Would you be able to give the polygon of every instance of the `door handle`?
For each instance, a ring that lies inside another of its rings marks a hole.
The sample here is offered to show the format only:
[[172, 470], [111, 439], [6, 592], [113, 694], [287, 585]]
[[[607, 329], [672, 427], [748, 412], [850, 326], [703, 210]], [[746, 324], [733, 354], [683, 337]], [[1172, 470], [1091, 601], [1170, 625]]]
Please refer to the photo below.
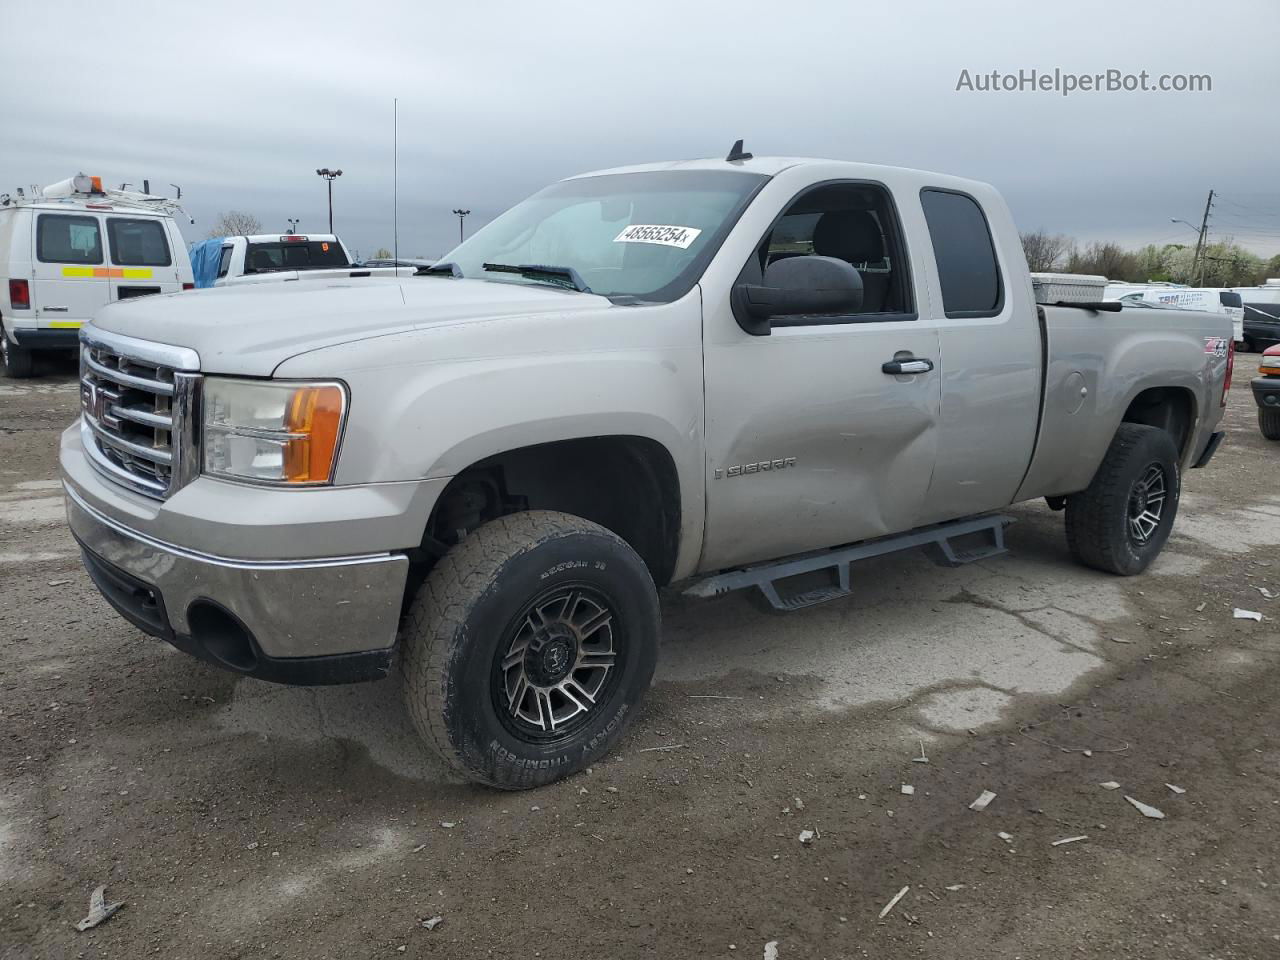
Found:
[[882, 364], [882, 372], [891, 375], [910, 375], [926, 373], [935, 369], [932, 360], [910, 357], [904, 359], [888, 361]]

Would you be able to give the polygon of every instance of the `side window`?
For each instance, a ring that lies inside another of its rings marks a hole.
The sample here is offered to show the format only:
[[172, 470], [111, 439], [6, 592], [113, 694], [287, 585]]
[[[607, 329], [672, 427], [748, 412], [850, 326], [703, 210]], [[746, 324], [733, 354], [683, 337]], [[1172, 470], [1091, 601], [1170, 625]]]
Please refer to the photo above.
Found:
[[172, 262], [163, 223], [157, 220], [108, 217], [107, 228], [113, 264], [125, 266], [169, 266]]
[[39, 214], [37, 221], [37, 258], [40, 262], [79, 264], [103, 264], [103, 251], [99, 223], [96, 217], [53, 214]]
[[870, 183], [850, 182], [819, 185], [797, 196], [769, 230], [740, 278], [744, 282], [761, 283], [769, 265], [790, 258], [817, 256], [835, 258], [851, 264], [862, 277], [863, 303], [857, 312], [845, 314], [775, 318], [775, 323], [786, 325], [851, 322], [862, 320], [915, 320], [915, 308], [902, 233], [890, 195], [882, 185]]
[[219, 260], [216, 277], [223, 278], [227, 276], [234, 248], [232, 245], [226, 245], [221, 247]]
[[942, 290], [944, 313], [947, 318], [985, 317], [997, 315], [1003, 306], [1003, 290], [993, 242], [985, 215], [975, 200], [968, 195], [947, 190], [928, 188], [921, 191], [921, 201], [931, 237]]

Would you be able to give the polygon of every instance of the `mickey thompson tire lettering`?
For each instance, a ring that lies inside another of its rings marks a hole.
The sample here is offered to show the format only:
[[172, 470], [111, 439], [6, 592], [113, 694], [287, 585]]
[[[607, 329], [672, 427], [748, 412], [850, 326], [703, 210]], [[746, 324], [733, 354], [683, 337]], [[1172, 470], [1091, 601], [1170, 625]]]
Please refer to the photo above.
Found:
[[[615, 534], [582, 518], [550, 511], [532, 511], [499, 518], [477, 528], [438, 562], [415, 597], [402, 624], [402, 671], [408, 708], [417, 729], [451, 769], [468, 779], [502, 789], [525, 789], [549, 783], [573, 773], [606, 754], [621, 735], [650, 682], [656, 661], [660, 622], [656, 590], [642, 559]], [[601, 700], [564, 734], [528, 734], [503, 713], [508, 700], [494, 665], [529, 606], [540, 594], [566, 586], [581, 587], [607, 599], [613, 616], [613, 642], [618, 651], [615, 679], [600, 690]]]

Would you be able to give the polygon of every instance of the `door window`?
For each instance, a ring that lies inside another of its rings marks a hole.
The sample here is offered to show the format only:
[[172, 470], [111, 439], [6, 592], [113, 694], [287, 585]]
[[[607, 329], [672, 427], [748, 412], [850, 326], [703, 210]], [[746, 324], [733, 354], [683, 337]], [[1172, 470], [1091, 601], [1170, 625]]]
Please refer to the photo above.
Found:
[[55, 214], [39, 214], [37, 221], [37, 257], [40, 262], [78, 264], [101, 264], [104, 260], [99, 223], [96, 217]]
[[999, 314], [1003, 305], [1003, 290], [993, 242], [985, 215], [975, 200], [966, 194], [934, 188], [921, 190], [921, 201], [932, 241], [941, 286], [945, 317], [951, 318], [989, 317]]
[[163, 224], [156, 220], [115, 218], [110, 216], [107, 221], [107, 227], [113, 263], [124, 266], [169, 266], [172, 262]]
[[803, 325], [915, 319], [915, 309], [904, 241], [889, 191], [876, 183], [827, 183], [810, 189], [797, 196], [774, 223], [738, 279], [744, 283], [762, 283], [767, 266], [784, 259], [815, 256], [830, 257], [849, 263], [861, 275], [864, 299], [859, 310], [850, 313], [776, 317], [771, 322], [775, 325]]

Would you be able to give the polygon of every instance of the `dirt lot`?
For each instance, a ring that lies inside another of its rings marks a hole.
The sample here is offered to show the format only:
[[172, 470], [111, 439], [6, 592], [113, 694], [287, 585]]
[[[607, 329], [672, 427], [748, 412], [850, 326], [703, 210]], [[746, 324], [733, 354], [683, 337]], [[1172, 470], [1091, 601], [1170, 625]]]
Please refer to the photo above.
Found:
[[[416, 742], [393, 682], [344, 688], [286, 689], [216, 671], [146, 638], [113, 614], [82, 572], [63, 518], [56, 474], [56, 435], [75, 415], [74, 371], [65, 364], [30, 382], [0, 381], [0, 957], [541, 957], [756, 957], [774, 940], [778, 958], [1280, 957], [1280, 606], [1256, 588], [1280, 589], [1280, 446], [1261, 439], [1246, 383], [1257, 357], [1238, 363], [1226, 444], [1209, 469], [1188, 474], [1176, 534], [1153, 572], [1124, 581], [1072, 565], [1057, 515], [1037, 503], [1016, 508], [1008, 556], [949, 571], [914, 553], [862, 565], [854, 597], [784, 617], [762, 614], [740, 594], [699, 602], [667, 596], [663, 658], [648, 705], [612, 760], [534, 794], [500, 794], [451, 781]], [[75, 931], [97, 884], [126, 907], [92, 932]], [[1166, 819], [1145, 819], [1125, 796], [1159, 807]], [[968, 806], [986, 788], [998, 795], [983, 813]], [[1232, 619], [1235, 606], [1263, 612], [1262, 623]], [[910, 888], [883, 921], [879, 913], [902, 887]]]

